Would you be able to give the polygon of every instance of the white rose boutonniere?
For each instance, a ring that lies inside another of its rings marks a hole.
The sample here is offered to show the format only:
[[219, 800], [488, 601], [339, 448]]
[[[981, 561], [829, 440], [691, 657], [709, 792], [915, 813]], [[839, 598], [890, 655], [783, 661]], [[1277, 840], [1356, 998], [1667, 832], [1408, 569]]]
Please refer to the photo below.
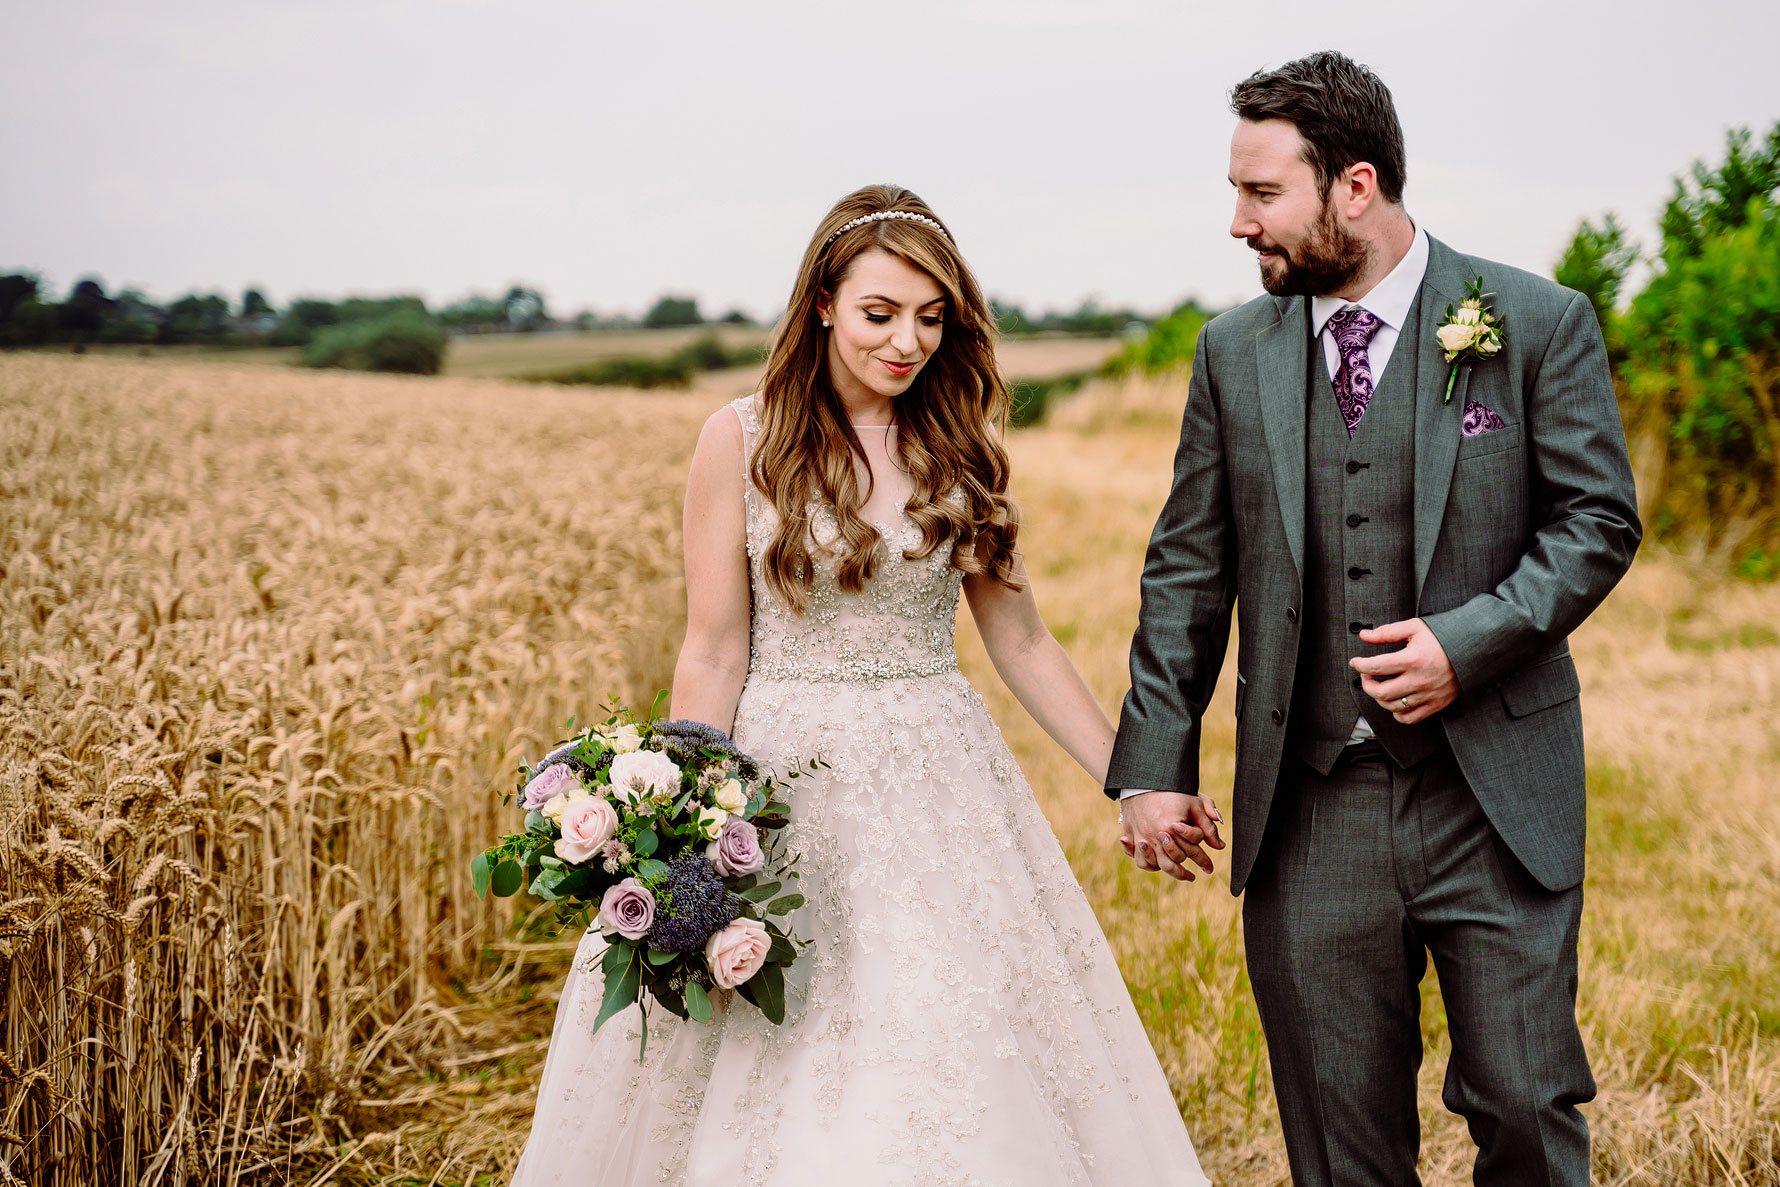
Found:
[[1502, 320], [1486, 301], [1495, 295], [1482, 292], [1482, 276], [1467, 284], [1467, 296], [1456, 309], [1449, 305], [1444, 319], [1435, 332], [1446, 362], [1453, 364], [1442, 403], [1450, 402], [1460, 365], [1465, 362], [1486, 360], [1500, 352], [1505, 342], [1505, 329]]

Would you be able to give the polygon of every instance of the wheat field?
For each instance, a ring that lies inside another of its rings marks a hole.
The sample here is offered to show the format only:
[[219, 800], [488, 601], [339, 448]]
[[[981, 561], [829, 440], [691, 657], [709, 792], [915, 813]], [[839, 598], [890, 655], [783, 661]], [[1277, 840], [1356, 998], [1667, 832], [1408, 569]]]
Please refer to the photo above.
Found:
[[[678, 550], [678, 491], [699, 423], [729, 392], [650, 395], [546, 389], [468, 378], [425, 380], [97, 358], [0, 356], [0, 1122], [0, 1183], [68, 1187], [96, 1184], [502, 1184], [522, 1142], [570, 939], [552, 938], [522, 905], [480, 902], [468, 891], [468, 857], [505, 822], [497, 799], [517, 761], [612, 689], [641, 704], [669, 680], [683, 612]], [[1590, 1115], [1598, 1183], [1780, 1185], [1780, 779], [1780, 588], [1723, 583], [1686, 557], [1648, 555], [1574, 641], [1585, 684], [1592, 795], [1581, 1017], [1602, 1092]], [[1222, 1185], [1287, 1182], [1263, 1043], [1242, 968], [1239, 910], [1219, 880], [1182, 886], [1136, 872], [1115, 851], [1111, 808], [999, 687], [965, 619], [962, 660], [1006, 732], [1106, 927], [1208, 1170]], [[1090, 389], [1011, 442], [1028, 559], [1045, 615], [1111, 713], [1121, 695], [1144, 539], [1164, 493], [1182, 389], [1161, 384]], [[1427, 983], [1423, 1177], [1432, 1185], [1469, 1182], [1469, 1141], [1437, 1100], [1446, 1044], [1436, 985]], [[1233, 730], [1227, 681], [1207, 726], [1207, 787], [1229, 786]]]

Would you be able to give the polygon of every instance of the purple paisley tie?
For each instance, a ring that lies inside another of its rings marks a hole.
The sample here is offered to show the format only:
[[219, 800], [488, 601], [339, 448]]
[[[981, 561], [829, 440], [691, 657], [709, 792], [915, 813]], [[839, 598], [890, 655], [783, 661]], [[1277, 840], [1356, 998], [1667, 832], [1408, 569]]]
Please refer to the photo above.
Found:
[[1369, 343], [1383, 324], [1381, 318], [1361, 308], [1348, 306], [1334, 313], [1326, 324], [1339, 350], [1340, 364], [1333, 381], [1339, 408], [1351, 438], [1364, 414], [1374, 391], [1374, 380], [1368, 356]]

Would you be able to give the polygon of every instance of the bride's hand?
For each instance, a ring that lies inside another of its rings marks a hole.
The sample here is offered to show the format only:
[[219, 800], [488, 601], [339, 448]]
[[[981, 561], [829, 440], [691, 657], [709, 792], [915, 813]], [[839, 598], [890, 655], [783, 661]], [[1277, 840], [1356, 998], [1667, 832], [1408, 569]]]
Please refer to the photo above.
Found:
[[1120, 801], [1120, 816], [1123, 828], [1120, 844], [1141, 869], [1163, 872], [1179, 880], [1194, 881], [1192, 865], [1210, 874], [1214, 863], [1204, 848], [1224, 849], [1218, 827], [1223, 818], [1213, 802], [1207, 796], [1161, 791], [1150, 791], [1128, 797]]

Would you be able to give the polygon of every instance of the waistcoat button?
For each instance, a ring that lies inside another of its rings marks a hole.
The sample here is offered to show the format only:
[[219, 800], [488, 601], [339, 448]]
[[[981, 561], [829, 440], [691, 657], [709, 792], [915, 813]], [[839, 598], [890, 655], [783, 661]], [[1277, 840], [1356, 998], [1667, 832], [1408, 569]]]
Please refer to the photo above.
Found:
[[1345, 522], [1349, 528], [1356, 528], [1368, 520], [1369, 517], [1362, 516], [1354, 513], [1348, 515]]
[[1369, 468], [1369, 463], [1363, 463], [1353, 460], [1349, 460], [1345, 465], [1346, 472], [1351, 475], [1358, 473], [1360, 469]]
[[1371, 624], [1367, 624], [1357, 621], [1352, 621], [1348, 624], [1348, 628], [1351, 634], [1357, 635], [1363, 630], [1372, 629]]
[[1371, 574], [1371, 570], [1357, 566], [1353, 566], [1347, 570], [1347, 574], [1351, 580], [1358, 580], [1367, 575]]

